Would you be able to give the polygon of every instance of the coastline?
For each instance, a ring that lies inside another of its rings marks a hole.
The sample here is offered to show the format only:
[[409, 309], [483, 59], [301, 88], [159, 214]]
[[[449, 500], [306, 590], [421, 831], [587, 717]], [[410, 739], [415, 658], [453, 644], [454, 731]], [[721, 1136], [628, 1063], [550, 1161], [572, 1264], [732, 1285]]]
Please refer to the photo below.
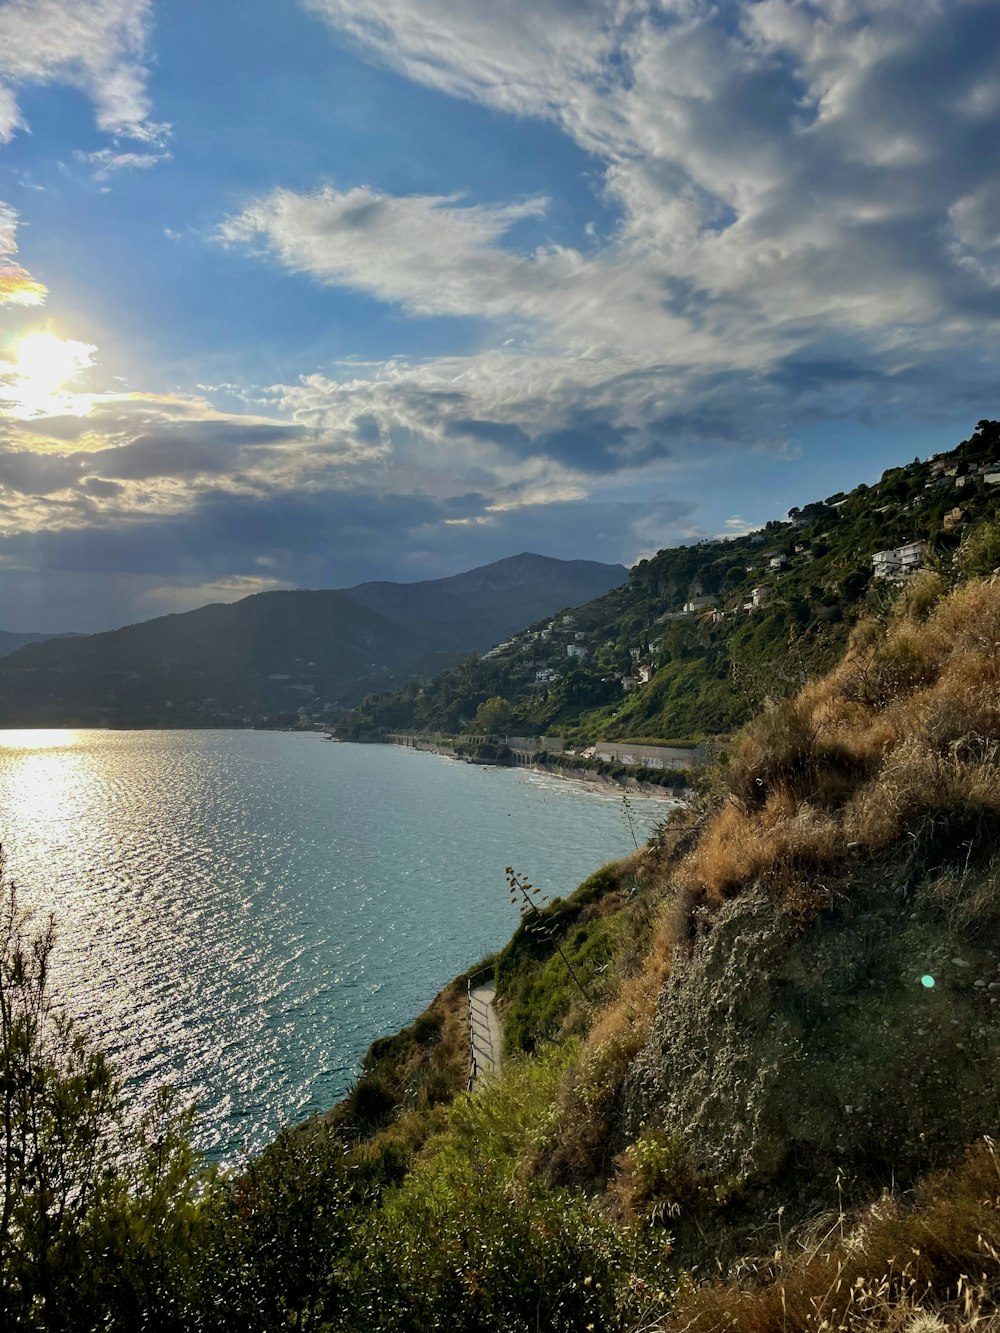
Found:
[[625, 795], [632, 794], [656, 798], [676, 803], [684, 800], [683, 788], [674, 789], [628, 776], [620, 780], [598, 772], [584, 768], [570, 768], [533, 764], [524, 767], [542, 776], [576, 782], [582, 781], [609, 791], [619, 792]]
[[621, 778], [582, 766], [565, 766], [558, 764], [544, 764], [516, 759], [514, 763], [464, 753], [457, 747], [414, 737], [404, 743], [396, 740], [383, 740], [375, 743], [395, 745], [399, 748], [423, 751], [477, 766], [527, 769], [540, 775], [575, 782], [585, 782], [608, 791], [652, 797], [675, 803], [684, 800], [684, 787], [673, 788], [657, 783], [648, 782], [628, 774]]

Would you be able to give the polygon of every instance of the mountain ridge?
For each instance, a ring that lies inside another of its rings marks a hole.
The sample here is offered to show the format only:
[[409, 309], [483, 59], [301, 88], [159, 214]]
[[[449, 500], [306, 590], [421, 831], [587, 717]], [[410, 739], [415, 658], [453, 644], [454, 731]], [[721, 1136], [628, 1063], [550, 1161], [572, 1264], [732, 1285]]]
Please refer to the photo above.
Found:
[[553, 611], [625, 580], [625, 568], [592, 561], [565, 561], [525, 553], [448, 578], [403, 584], [375, 583], [345, 589], [277, 590], [253, 594], [235, 603], [216, 603], [79, 638], [27, 645], [0, 662], [0, 723], [8, 725], [294, 725], [303, 710], [312, 718], [360, 697], [376, 684], [398, 684], [415, 675], [428, 675], [474, 651], [482, 651], [523, 625], [524, 616], [543, 608]]

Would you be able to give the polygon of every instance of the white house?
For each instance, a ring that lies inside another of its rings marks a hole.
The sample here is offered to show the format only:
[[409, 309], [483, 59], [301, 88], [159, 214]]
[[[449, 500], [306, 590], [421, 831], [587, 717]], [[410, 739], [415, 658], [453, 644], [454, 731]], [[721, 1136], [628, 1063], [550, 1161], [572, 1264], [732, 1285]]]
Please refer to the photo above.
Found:
[[640, 684], [648, 683], [653, 673], [653, 667], [648, 664], [643, 664], [638, 667], [638, 679]]
[[918, 541], [899, 547], [876, 552], [872, 557], [874, 578], [896, 581], [907, 578], [922, 568], [928, 543]]
[[576, 658], [581, 659], [587, 656], [587, 648], [575, 643], [567, 644], [567, 655], [572, 658]]
[[751, 600], [750, 605], [752, 609], [758, 609], [768, 603], [773, 598], [773, 589], [766, 585], [761, 585], [751, 590]]
[[683, 611], [688, 614], [695, 614], [701, 611], [711, 609], [715, 604], [716, 599], [712, 596], [705, 595], [692, 598], [684, 604]]

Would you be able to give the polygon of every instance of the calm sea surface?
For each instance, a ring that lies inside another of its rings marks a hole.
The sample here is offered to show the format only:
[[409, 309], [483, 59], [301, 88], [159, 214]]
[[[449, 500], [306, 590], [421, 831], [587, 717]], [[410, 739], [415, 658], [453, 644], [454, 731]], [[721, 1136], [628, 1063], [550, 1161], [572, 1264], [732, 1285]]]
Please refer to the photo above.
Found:
[[[504, 943], [517, 923], [502, 874], [508, 863], [551, 894], [565, 894], [598, 865], [633, 848], [618, 796], [514, 770], [479, 768], [392, 747], [325, 743], [316, 735], [246, 732], [0, 732], [0, 836], [25, 903], [57, 916], [58, 940], [55, 978], [60, 997], [114, 1057], [138, 1106], [161, 1084], [170, 1082], [198, 1104], [197, 1140], [211, 1157], [229, 1159], [264, 1142], [281, 1125], [330, 1106], [348, 1086], [370, 1041], [411, 1021], [446, 981]], [[662, 801], [633, 801], [640, 838], [664, 812]]]

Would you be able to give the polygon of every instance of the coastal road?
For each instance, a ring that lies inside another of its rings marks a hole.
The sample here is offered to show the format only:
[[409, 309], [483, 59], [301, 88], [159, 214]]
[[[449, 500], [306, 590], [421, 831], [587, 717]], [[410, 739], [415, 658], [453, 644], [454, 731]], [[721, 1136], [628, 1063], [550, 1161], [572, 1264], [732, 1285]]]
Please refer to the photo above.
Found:
[[473, 1088], [479, 1086], [492, 1075], [499, 1073], [502, 1062], [502, 1034], [495, 1008], [495, 987], [493, 981], [489, 980], [469, 990], [469, 1004], [470, 1038], [474, 1064]]

